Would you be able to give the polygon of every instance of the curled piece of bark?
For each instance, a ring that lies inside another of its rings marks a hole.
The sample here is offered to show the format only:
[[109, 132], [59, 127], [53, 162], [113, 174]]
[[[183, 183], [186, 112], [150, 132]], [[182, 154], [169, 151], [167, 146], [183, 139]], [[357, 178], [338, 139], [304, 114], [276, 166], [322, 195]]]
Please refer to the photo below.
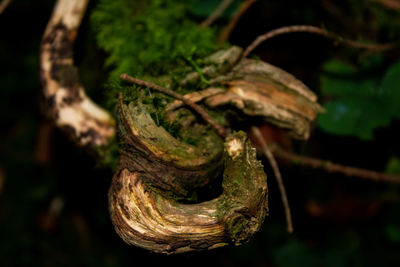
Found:
[[166, 193], [177, 196], [186, 196], [193, 190], [207, 184], [218, 176], [222, 168], [223, 143], [221, 138], [213, 131], [202, 125], [186, 125], [187, 128], [192, 128], [185, 131], [196, 131], [200, 137], [199, 144], [196, 146], [185, 143], [173, 137], [161, 126], [157, 126], [147, 110], [146, 106], [132, 102], [128, 105], [123, 104], [120, 98], [119, 108], [120, 112], [119, 119], [119, 124], [120, 134], [123, 145], [120, 151], [120, 166], [135, 172], [139, 172], [143, 181], [154, 189], [160, 190]]
[[52, 119], [58, 127], [64, 130], [74, 142], [81, 146], [90, 146], [94, 147], [99, 146], [106, 145], [115, 134], [115, 123], [111, 116], [103, 109], [94, 103], [86, 94], [83, 87], [80, 83], [77, 71], [73, 61], [73, 45], [76, 38], [79, 27], [87, 6], [89, 0], [59, 0], [56, 5], [51, 18], [47, 26], [42, 41], [40, 55], [40, 74], [43, 90], [43, 108], [46, 115]]
[[109, 192], [110, 210], [112, 220], [117, 232], [126, 243], [154, 251], [167, 254], [180, 253], [197, 250], [207, 250], [231, 244], [238, 245], [247, 241], [260, 227], [264, 219], [267, 209], [267, 190], [266, 177], [261, 164], [256, 158], [256, 153], [243, 132], [238, 132], [227, 137], [225, 144], [224, 161], [223, 192], [218, 198], [197, 204], [182, 204], [167, 198], [148, 188], [143, 179], [140, 171], [130, 170], [123, 163], [113, 178], [113, 182]]
[[310, 125], [315, 119], [317, 114], [323, 110], [317, 103], [308, 99], [294, 91], [289, 90], [283, 86], [274, 83], [260, 76], [258, 77], [249, 77], [242, 80], [235, 80], [226, 82], [228, 89], [225, 93], [215, 95], [205, 100], [206, 104], [211, 107], [231, 105], [242, 111], [245, 115], [253, 117], [259, 117], [263, 120], [284, 129], [288, 130], [291, 135], [298, 139], [308, 139], [310, 132]]
[[[287, 129], [292, 136], [299, 139], [308, 139], [310, 132], [310, 125], [315, 119], [318, 113], [322, 112], [323, 108], [317, 103], [317, 96], [303, 83], [292, 75], [277, 67], [260, 60], [249, 59], [245, 58], [238, 61], [242, 52], [240, 48], [236, 47], [232, 47], [225, 50], [222, 50], [209, 57], [208, 60], [212, 64], [203, 68], [202, 72], [210, 78], [211, 88], [198, 92], [189, 94], [184, 97], [194, 102], [202, 101], [211, 108], [222, 106], [226, 108], [233, 107], [241, 111], [243, 115], [250, 117], [258, 117], [263, 120], [282, 128]], [[183, 80], [187, 83], [193, 80], [199, 79], [197, 73], [191, 73]], [[178, 108], [182, 103], [175, 101], [167, 106], [167, 110], [172, 110]], [[218, 90], [215, 88], [222, 85], [226, 88]], [[215, 66], [219, 66], [218, 70]]]
[[212, 107], [227, 105], [232, 105], [242, 111], [245, 115], [258, 117], [281, 128], [287, 129], [292, 136], [299, 139], [308, 139], [310, 131], [310, 124], [323, 109], [316, 101], [318, 97], [300, 81], [290, 74], [274, 66], [259, 60], [248, 59], [244, 58], [228, 74], [217, 77], [211, 82], [218, 83], [222, 83], [228, 86], [228, 90], [223, 94], [213, 96], [205, 100], [206, 104]]
[[[221, 93], [225, 93], [223, 92], [226, 91], [221, 88], [207, 88], [207, 89], [199, 91], [198, 91], [184, 95], [184, 98], [188, 99], [195, 103], [198, 102], [202, 101], [202, 100]], [[170, 112], [175, 110], [185, 105], [184, 104], [181, 100], [175, 100], [173, 101], [167, 105], [165, 110], [166, 112]]]

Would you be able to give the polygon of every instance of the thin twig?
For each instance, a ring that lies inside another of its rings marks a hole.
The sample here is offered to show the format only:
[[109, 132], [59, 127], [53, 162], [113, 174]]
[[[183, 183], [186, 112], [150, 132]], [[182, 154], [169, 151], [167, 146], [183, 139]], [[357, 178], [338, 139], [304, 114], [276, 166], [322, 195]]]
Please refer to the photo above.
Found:
[[220, 136], [224, 138], [227, 136], [227, 132], [225, 128], [219, 124], [206, 112], [200, 106], [196, 104], [192, 101], [187, 99], [183, 96], [169, 89], [162, 87], [150, 82], [141, 80], [130, 76], [124, 73], [120, 75], [120, 79], [129, 82], [136, 84], [140, 86], [144, 86], [157, 91], [161, 93], [165, 94], [182, 101], [186, 105], [196, 112], [200, 116], [201, 116], [203, 120], [212, 126]]
[[301, 165], [309, 166], [316, 169], [322, 169], [328, 172], [335, 173], [339, 173], [351, 177], [356, 177], [373, 181], [378, 182], [384, 182], [391, 183], [400, 184], [400, 176], [382, 173], [355, 167], [346, 166], [315, 158], [303, 156], [298, 155], [291, 152], [286, 151], [274, 146], [272, 149], [274, 155], [278, 158], [292, 162]]
[[239, 21], [242, 17], [247, 11], [257, 0], [245, 0], [242, 4], [237, 12], [229, 23], [222, 31], [219, 38], [218, 43], [221, 44], [228, 40], [229, 37]]
[[262, 152], [264, 155], [268, 160], [273, 170], [276, 181], [277, 181], [281, 196], [281, 199], [284, 207], [286, 220], [287, 224], [287, 230], [290, 234], [291, 233], [293, 232], [293, 225], [291, 215], [291, 211], [287, 196], [286, 191], [280, 171], [277, 163], [273, 154], [269, 148], [262, 135], [258, 127], [252, 126], [251, 131], [253, 134], [257, 139], [261, 146]]
[[337, 6], [337, 2], [333, 2], [330, 0], [321, 0], [318, 2], [322, 5], [321, 6], [335, 21], [336, 22], [341, 24], [347, 26], [347, 30], [351, 30], [353, 33], [356, 27], [357, 29], [359, 25], [357, 25], [352, 18], [347, 16], [347, 12], [344, 11], [342, 7]]
[[343, 44], [353, 48], [370, 50], [377, 51], [384, 51], [395, 47], [395, 44], [372, 44], [362, 43], [340, 37], [340, 36], [325, 29], [313, 26], [307, 25], [295, 25], [291, 26], [287, 26], [276, 29], [268, 32], [257, 37], [245, 50], [242, 55], [242, 59], [246, 57], [257, 47], [263, 42], [270, 39], [280, 35], [291, 33], [297, 33], [302, 32], [316, 34], [323, 36], [336, 42], [339, 44]]
[[0, 15], [2, 14], [11, 2], [13, 0], [2, 0], [0, 4]]
[[208, 27], [216, 21], [223, 13], [233, 2], [233, 0], [223, 0], [217, 8], [211, 13], [209, 17], [200, 24], [200, 26], [204, 27]]
[[391, 10], [398, 12], [400, 12], [400, 1], [398, 0], [373, 0], [371, 1], [376, 2], [380, 4], [384, 7]]

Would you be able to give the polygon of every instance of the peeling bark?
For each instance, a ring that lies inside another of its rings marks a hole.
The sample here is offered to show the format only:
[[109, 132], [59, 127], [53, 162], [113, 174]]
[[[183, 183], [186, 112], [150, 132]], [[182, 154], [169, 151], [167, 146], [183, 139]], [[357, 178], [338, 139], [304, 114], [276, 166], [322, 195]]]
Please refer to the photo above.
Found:
[[186, 196], [193, 190], [207, 184], [218, 176], [222, 168], [223, 143], [220, 137], [203, 125], [193, 124], [185, 126], [193, 131], [197, 131], [201, 136], [201, 143], [197, 146], [190, 145], [178, 140], [170, 135], [163, 127], [157, 126], [147, 111], [146, 107], [140, 104], [131, 102], [128, 106], [121, 103], [119, 108], [120, 112], [119, 121], [120, 138], [123, 143], [120, 152], [120, 159], [119, 163], [121, 167], [140, 173], [141, 178], [147, 185], [171, 195], [180, 196]]
[[256, 158], [256, 153], [243, 131], [229, 136], [225, 142], [224, 163], [223, 192], [217, 199], [197, 204], [181, 204], [149, 189], [142, 177], [142, 173], [127, 169], [123, 163], [113, 178], [112, 186], [109, 193], [111, 218], [117, 232], [126, 243], [157, 252], [170, 254], [212, 249], [230, 244], [239, 245], [249, 240], [252, 235], [259, 229], [264, 219], [267, 209], [267, 190], [266, 177], [261, 164]]
[[[318, 113], [323, 112], [323, 108], [317, 103], [317, 96], [303, 83], [292, 75], [281, 69], [265, 62], [258, 60], [244, 58], [237, 62], [242, 50], [234, 46], [218, 52], [208, 58], [213, 65], [203, 68], [202, 72], [210, 78], [210, 82], [212, 87], [202, 91], [189, 94], [184, 97], [194, 102], [204, 101], [205, 105], [214, 108], [218, 107], [231, 108], [235, 108], [241, 111], [244, 116], [253, 117], [257, 117], [264, 121], [275, 125], [281, 128], [287, 129], [292, 136], [299, 139], [308, 139], [310, 132], [310, 125], [315, 119]], [[191, 73], [184, 79], [184, 83], [188, 83], [199, 78], [199, 74], [195, 73]], [[180, 101], [175, 101], [167, 106], [167, 110], [174, 110], [182, 105]], [[221, 67], [218, 71], [215, 64]]]

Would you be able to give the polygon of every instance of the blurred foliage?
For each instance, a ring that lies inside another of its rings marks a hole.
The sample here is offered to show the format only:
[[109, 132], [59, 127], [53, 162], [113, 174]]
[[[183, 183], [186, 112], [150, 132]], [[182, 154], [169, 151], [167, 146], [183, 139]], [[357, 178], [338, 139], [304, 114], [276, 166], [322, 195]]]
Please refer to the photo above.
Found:
[[[372, 139], [374, 130], [379, 127], [388, 127], [393, 118], [400, 119], [400, 61], [390, 66], [379, 82], [376, 73], [367, 68], [352, 66], [336, 60], [332, 60], [327, 62], [324, 66], [325, 73], [321, 78], [321, 88], [323, 93], [336, 99], [325, 104], [327, 112], [319, 117], [319, 124], [322, 129], [332, 134], [347, 135], [353, 135], [363, 139]], [[364, 60], [364, 64], [370, 68]]]
[[[397, 185], [379, 184], [344, 177], [301, 167], [281, 166], [293, 214], [295, 235], [288, 235], [285, 231], [284, 215], [276, 183], [269, 174], [270, 214], [262, 228], [248, 244], [238, 247], [228, 247], [202, 253], [169, 256], [159, 255], [125, 245], [113, 230], [107, 210], [107, 193], [112, 175], [111, 171], [102, 169], [84, 152], [76, 148], [59, 132], [50, 126], [41, 113], [38, 94], [41, 86], [38, 80], [38, 54], [40, 41], [55, 0], [14, 0], [4, 14], [0, 15], [1, 38], [0, 45], [0, 114], [2, 125], [0, 133], [0, 266], [132, 266], [140, 264], [152, 265], [199, 266], [397, 266], [399, 261], [400, 241], [400, 189]], [[394, 85], [398, 84], [398, 72], [399, 50], [367, 57], [361, 56], [359, 51], [341, 47], [336, 49], [327, 41], [314, 36], [295, 35], [280, 37], [263, 45], [256, 52], [261, 58], [294, 74], [319, 93], [320, 100], [337, 102], [356, 101], [350, 107], [367, 116], [356, 120], [369, 134], [365, 136], [353, 128], [351, 133], [337, 135], [317, 127], [308, 143], [295, 143], [294, 147], [300, 151], [350, 164], [392, 173], [400, 173], [400, 123], [394, 111], [400, 106], [389, 99], [399, 97]], [[375, 2], [356, 0], [334, 1], [343, 17], [335, 17], [324, 5], [324, 1], [264, 1], [255, 4], [241, 20], [231, 38], [230, 42], [246, 46], [259, 34], [273, 28], [290, 24], [304, 24], [323, 25], [347, 37], [355, 36], [377, 42], [397, 41], [399, 37], [399, 14], [383, 8]], [[81, 38], [76, 45], [76, 58], [80, 71], [86, 85], [96, 88], [105, 80], [102, 67], [104, 54], [95, 44], [93, 38]], [[84, 26], [79, 33], [79, 38], [93, 34]], [[208, 14], [192, 14], [199, 22]], [[62, 204], [54, 214], [54, 203], [61, 199]], [[317, 210], [309, 203], [317, 203], [321, 210]], [[229, 18], [221, 18], [217, 23], [225, 23]], [[382, 123], [382, 116], [388, 119], [387, 125]], [[272, 172], [265, 163], [267, 175]], [[203, 0], [192, 3], [202, 6]], [[368, 124], [367, 118], [378, 122]], [[90, 23], [87, 17], [84, 21], [86, 26]], [[376, 108], [376, 115], [368, 111]], [[96, 3], [91, 1], [91, 11]]]
[[[205, 19], [206, 18], [219, 6], [222, 1], [208, 0], [202, 0], [200, 1], [195, 1], [190, 5], [188, 5], [189, 9], [192, 14], [201, 18], [201, 19]], [[242, 1], [238, 0], [233, 0], [232, 2], [225, 11], [221, 14], [220, 19], [228, 19], [232, 17], [238, 9]]]
[[400, 159], [397, 157], [391, 157], [388, 162], [386, 168], [386, 172], [389, 173], [396, 174], [400, 174]]
[[368, 21], [368, 26], [371, 30], [371, 34], [372, 32], [378, 33], [381, 37], [383, 42], [398, 40], [400, 37], [399, 26], [400, 28], [400, 18], [398, 15], [398, 11], [382, 8], [378, 1], [367, 4], [365, 0], [347, 0], [349, 7], [351, 7], [350, 12], [352, 13], [354, 22], [360, 24], [362, 24]]

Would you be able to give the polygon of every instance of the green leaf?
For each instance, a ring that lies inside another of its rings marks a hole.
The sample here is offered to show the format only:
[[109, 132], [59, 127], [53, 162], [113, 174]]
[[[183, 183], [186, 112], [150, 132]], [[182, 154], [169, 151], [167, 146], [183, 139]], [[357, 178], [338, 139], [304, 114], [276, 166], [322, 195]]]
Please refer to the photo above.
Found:
[[356, 136], [361, 139], [368, 140], [372, 139], [374, 128], [389, 126], [391, 116], [380, 102], [373, 98], [348, 98], [343, 100], [331, 102], [325, 105], [327, 112], [319, 116], [319, 125], [324, 130], [332, 134], [341, 135], [351, 135]]
[[326, 76], [321, 77], [321, 83], [323, 92], [329, 95], [336, 96], [362, 96], [360, 97], [376, 94], [377, 83], [375, 78], [363, 79], [339, 78], [326, 75]]
[[335, 61], [329, 61], [324, 66], [325, 73], [321, 78], [321, 88], [323, 93], [328, 96], [333, 97], [333, 100], [325, 104], [327, 112], [319, 117], [319, 126], [325, 131], [332, 134], [356, 136], [361, 139], [368, 140], [372, 139], [374, 130], [381, 127], [388, 127], [393, 118], [400, 118], [400, 107], [398, 104], [400, 101], [400, 61], [389, 68], [380, 82], [374, 77], [363, 73], [363, 66], [358, 73], [355, 68], [348, 64]]

